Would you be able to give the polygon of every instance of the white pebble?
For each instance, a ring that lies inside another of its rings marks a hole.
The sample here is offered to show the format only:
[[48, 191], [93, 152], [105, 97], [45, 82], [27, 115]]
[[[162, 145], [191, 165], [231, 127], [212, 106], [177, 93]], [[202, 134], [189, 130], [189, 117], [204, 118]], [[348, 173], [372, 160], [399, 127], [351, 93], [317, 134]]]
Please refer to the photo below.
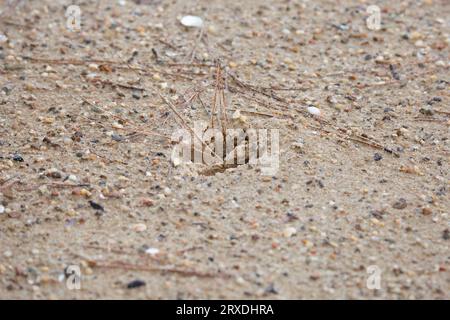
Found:
[[190, 15], [182, 17], [181, 21], [181, 24], [187, 27], [191, 27], [200, 28], [203, 26], [203, 19], [197, 16], [191, 16]]
[[77, 182], [78, 180], [78, 178], [74, 175], [72, 174], [68, 176], [68, 180], [72, 182]]
[[316, 107], [311, 106], [307, 108], [307, 111], [311, 114], [316, 116], [320, 116], [321, 112], [320, 109], [319, 109]]
[[4, 34], [0, 34], [0, 43], [3, 43], [7, 41], [8, 39]]
[[98, 70], [99, 66], [97, 64], [93, 63], [92, 63], [88, 65], [88, 67], [91, 71], [95, 71]]
[[1, 205], [0, 206], [0, 214], [3, 214], [5, 211], [5, 207]]
[[142, 223], [137, 223], [139, 224], [135, 224], [130, 227], [136, 232], [142, 232], [146, 230], [147, 228], [147, 226], [146, 225]]
[[149, 248], [144, 252], [146, 253], [152, 256], [153, 256], [157, 255], [160, 251], [159, 249], [155, 248]]
[[284, 237], [288, 238], [296, 234], [297, 232], [296, 228], [292, 227], [286, 227], [288, 228], [284, 229], [283, 233]]

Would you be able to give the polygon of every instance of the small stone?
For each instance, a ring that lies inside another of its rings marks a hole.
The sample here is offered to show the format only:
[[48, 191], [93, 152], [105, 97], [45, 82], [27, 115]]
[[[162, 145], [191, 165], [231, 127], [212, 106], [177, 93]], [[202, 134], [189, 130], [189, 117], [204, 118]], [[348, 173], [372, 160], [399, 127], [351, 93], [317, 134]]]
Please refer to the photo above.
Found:
[[449, 229], [445, 229], [442, 234], [442, 238], [445, 240], [449, 240], [450, 238], [450, 231]]
[[91, 197], [92, 195], [92, 193], [86, 189], [82, 188], [79, 192], [79, 195], [87, 197]]
[[145, 253], [150, 255], [153, 256], [157, 255], [160, 251], [159, 249], [155, 248], [149, 248], [145, 250]]
[[146, 283], [144, 281], [140, 280], [137, 279], [132, 281], [127, 284], [127, 289], [132, 289], [141, 287], [146, 285]]
[[392, 207], [399, 210], [403, 209], [407, 207], [407, 203], [405, 199], [403, 198], [401, 198], [393, 204]]
[[422, 214], [425, 215], [430, 215], [432, 214], [432, 210], [428, 207], [424, 207], [423, 209], [422, 207]]
[[130, 227], [136, 232], [145, 232], [143, 231], [147, 230], [147, 226], [146, 225], [142, 223], [137, 223], [139, 224], [135, 224]]
[[70, 210], [66, 212], [66, 215], [70, 217], [74, 217], [78, 216], [78, 213], [74, 210]]
[[421, 48], [425, 47], [425, 44], [423, 40], [419, 40], [415, 42], [415, 46], [419, 48]]
[[74, 183], [78, 181], [78, 179], [75, 175], [71, 174], [72, 175], [69, 175], [67, 179], [72, 182], [74, 182]]
[[90, 206], [95, 210], [100, 211], [104, 211], [104, 207], [97, 203], [93, 201], [89, 201]]
[[118, 122], [114, 122], [112, 125], [113, 128], [118, 129], [122, 129], [124, 128], [123, 125], [119, 124]]
[[91, 71], [95, 71], [99, 69], [99, 66], [96, 64], [92, 63], [88, 65], [88, 67]]
[[321, 114], [321, 112], [319, 108], [313, 106], [309, 106], [307, 109], [308, 113], [310, 113], [312, 115], [316, 116], [320, 116]]
[[120, 142], [124, 140], [124, 137], [121, 135], [116, 134], [112, 134], [111, 136], [112, 140], [117, 141], [115, 142]]
[[203, 21], [201, 17], [188, 15], [183, 17], [182, 17], [181, 21], [180, 19], [181, 24], [187, 27], [191, 27], [200, 28], [203, 26]]
[[6, 250], [4, 253], [4, 256], [7, 257], [7, 258], [12, 257], [12, 252], [10, 250]]
[[39, 187], [38, 190], [41, 195], [45, 195], [49, 194], [49, 191], [46, 185], [43, 185]]
[[287, 227], [283, 232], [283, 236], [287, 238], [291, 237], [297, 233], [297, 232], [296, 228], [292, 227]]
[[145, 198], [141, 200], [141, 202], [142, 206], [149, 207], [153, 206], [154, 205], [154, 201], [152, 199], [148, 198]]
[[0, 214], [3, 214], [5, 211], [5, 207], [2, 205], [0, 205]]
[[58, 179], [62, 178], [62, 174], [55, 168], [52, 168], [48, 170], [46, 174], [47, 177], [52, 177], [50, 178]]
[[142, 98], [141, 97], [140, 93], [136, 92], [133, 92], [132, 96], [133, 98], [138, 100]]
[[20, 162], [24, 162], [24, 160], [22, 156], [17, 154], [13, 156], [13, 161]]
[[166, 187], [164, 189], [164, 194], [167, 196], [171, 194], [172, 192], [170, 188]]
[[380, 153], [375, 153], [374, 156], [374, 161], [379, 161], [383, 159], [382, 155], [378, 154]]
[[413, 31], [409, 37], [411, 40], [415, 41], [421, 39], [423, 39], [424, 36], [420, 33], [416, 31], [414, 31], [414, 33]]

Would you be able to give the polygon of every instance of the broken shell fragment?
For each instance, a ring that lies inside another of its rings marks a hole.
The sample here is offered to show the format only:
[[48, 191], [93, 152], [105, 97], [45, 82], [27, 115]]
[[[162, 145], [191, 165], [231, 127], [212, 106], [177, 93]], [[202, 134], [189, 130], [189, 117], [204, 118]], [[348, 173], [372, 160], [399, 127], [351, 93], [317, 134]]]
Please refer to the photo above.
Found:
[[307, 109], [308, 113], [309, 113], [315, 116], [319, 116], [321, 115], [321, 111], [317, 107], [309, 106]]
[[150, 255], [153, 256], [157, 255], [160, 251], [160, 250], [156, 248], [152, 248], [152, 247], [147, 249], [146, 248], [145, 253]]
[[203, 26], [203, 21], [201, 17], [188, 15], [187, 16], [183, 16], [180, 22], [181, 22], [181, 24], [187, 27], [191, 27], [200, 28]]

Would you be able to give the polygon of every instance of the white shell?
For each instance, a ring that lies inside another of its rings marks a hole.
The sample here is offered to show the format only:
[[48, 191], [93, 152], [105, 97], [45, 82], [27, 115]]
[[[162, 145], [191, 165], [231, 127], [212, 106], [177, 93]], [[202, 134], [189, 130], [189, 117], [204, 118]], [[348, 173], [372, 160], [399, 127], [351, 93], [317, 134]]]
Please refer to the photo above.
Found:
[[187, 27], [191, 27], [200, 28], [203, 26], [203, 19], [197, 16], [193, 16], [187, 15], [189, 16], [183, 16], [180, 22], [181, 22], [181, 24]]
[[0, 34], [0, 43], [3, 43], [7, 41], [8, 39], [4, 34]]
[[284, 229], [283, 233], [284, 237], [288, 238], [291, 237], [297, 233], [297, 232], [296, 228], [292, 227], [286, 227], [288, 228]]
[[155, 248], [151, 248], [153, 247], [149, 248], [145, 251], [147, 255], [148, 254], [152, 256], [157, 255], [160, 251], [159, 249]]
[[320, 116], [321, 112], [320, 109], [316, 108], [318, 107], [313, 107], [311, 106], [307, 108], [307, 111], [311, 114], [316, 116]]

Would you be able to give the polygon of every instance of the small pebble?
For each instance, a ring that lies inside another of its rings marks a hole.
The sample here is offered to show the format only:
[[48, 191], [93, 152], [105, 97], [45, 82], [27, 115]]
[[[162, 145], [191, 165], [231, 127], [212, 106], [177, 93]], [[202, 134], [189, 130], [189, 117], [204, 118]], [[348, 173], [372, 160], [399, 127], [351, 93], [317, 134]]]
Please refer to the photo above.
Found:
[[13, 160], [17, 162], [23, 162], [24, 160], [22, 156], [17, 154], [13, 156]]
[[127, 285], [127, 289], [132, 289], [141, 287], [146, 285], [146, 283], [144, 281], [140, 280], [134, 280], [130, 282]]
[[321, 112], [319, 108], [313, 106], [309, 106], [307, 109], [307, 111], [311, 114], [315, 116], [320, 116], [321, 114]]
[[75, 175], [71, 174], [72, 175], [69, 175], [67, 179], [72, 182], [77, 182], [78, 180], [78, 179]]
[[130, 227], [136, 232], [145, 232], [143, 231], [147, 230], [147, 226], [146, 225], [142, 223], [137, 223], [139, 224], [135, 224]]
[[400, 198], [399, 200], [395, 202], [392, 206], [393, 208], [398, 209], [400, 210], [405, 208], [407, 207], [407, 203], [405, 199], [404, 198]]
[[0, 205], [0, 214], [3, 214], [5, 211], [5, 207], [2, 205]]
[[92, 71], [94, 71], [98, 70], [99, 66], [97, 64], [91, 63], [93, 64], [89, 64], [88, 68]]
[[95, 201], [89, 201], [90, 206], [94, 209], [100, 211], [104, 211], [104, 207], [99, 204], [94, 202]]
[[55, 168], [52, 168], [48, 170], [46, 174], [47, 177], [52, 177], [50, 178], [58, 179], [62, 178], [62, 174]]
[[374, 161], [379, 161], [383, 159], [382, 155], [378, 154], [380, 153], [375, 153], [374, 156]]
[[297, 232], [296, 228], [292, 227], [286, 227], [288, 228], [284, 229], [283, 233], [284, 237], [288, 238], [291, 237], [297, 233]]
[[442, 238], [445, 240], [449, 240], [450, 238], [450, 231], [449, 229], [445, 229], [442, 234]]
[[183, 17], [182, 17], [181, 21], [180, 19], [181, 24], [187, 27], [191, 27], [200, 28], [203, 26], [203, 21], [201, 17], [188, 15]]
[[145, 253], [150, 255], [153, 256], [157, 255], [160, 251], [159, 249], [155, 248], [149, 248], [145, 250]]

